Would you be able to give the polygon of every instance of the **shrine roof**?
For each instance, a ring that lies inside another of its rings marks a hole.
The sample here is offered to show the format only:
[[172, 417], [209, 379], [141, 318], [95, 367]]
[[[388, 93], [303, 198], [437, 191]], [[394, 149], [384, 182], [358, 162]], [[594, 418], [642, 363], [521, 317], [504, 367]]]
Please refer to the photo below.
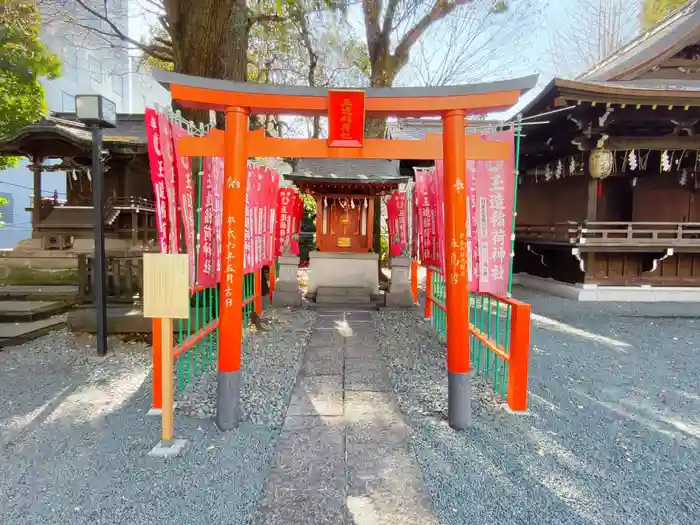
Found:
[[621, 80], [633, 80], [645, 72], [654, 68], [700, 38], [700, 0], [692, 0], [683, 7], [671, 13], [663, 20], [623, 46], [618, 50], [599, 62], [590, 69], [578, 77], [577, 80], [596, 81]]
[[[556, 106], [586, 102], [594, 104], [617, 104], [691, 106], [700, 106], [700, 83], [694, 80], [639, 79], [626, 81], [621, 80], [615, 81], [566, 80], [557, 78], [551, 81], [528, 106], [522, 110], [523, 116], [531, 116]], [[563, 99], [560, 104], [557, 99]]]
[[[47, 158], [74, 155], [80, 152], [89, 152], [92, 147], [92, 134], [90, 130], [77, 121], [75, 113], [56, 113], [51, 116], [44, 117], [39, 121], [22, 128], [11, 136], [0, 138], [0, 154], [11, 155], [37, 155]], [[143, 114], [117, 114], [117, 128], [103, 130], [103, 142], [104, 148], [112, 152], [145, 152], [146, 140], [146, 132]]]
[[345, 183], [360, 184], [400, 184], [409, 181], [406, 177], [399, 176], [399, 160], [345, 159], [321, 159], [300, 159], [294, 171], [283, 176], [288, 181], [310, 183], [320, 182], [341, 184]]
[[[402, 118], [388, 122], [387, 126], [389, 138], [397, 140], [420, 140], [425, 139], [427, 133], [442, 134], [442, 120], [438, 118]], [[504, 124], [500, 121], [488, 120], [471, 120], [465, 127], [466, 130], [473, 133], [490, 131], [495, 127]]]

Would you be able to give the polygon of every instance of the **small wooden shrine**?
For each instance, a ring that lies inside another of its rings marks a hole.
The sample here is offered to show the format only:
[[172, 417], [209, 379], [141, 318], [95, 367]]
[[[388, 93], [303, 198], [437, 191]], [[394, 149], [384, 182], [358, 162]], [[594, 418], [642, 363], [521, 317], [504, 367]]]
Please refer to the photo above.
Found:
[[[75, 120], [75, 114], [56, 114], [19, 130], [15, 135], [0, 139], [0, 155], [28, 157], [31, 161], [29, 168], [33, 174], [33, 198], [29, 204], [32, 212], [32, 238], [20, 243], [15, 251], [59, 250], [81, 252], [90, 252], [93, 248], [93, 219], [91, 161], [92, 141], [91, 132]], [[106, 131], [103, 138], [105, 157], [104, 181], [106, 198], [105, 209], [105, 233], [108, 250], [141, 250], [154, 244], [156, 233], [153, 192], [148, 175], [148, 158], [143, 114], [119, 114], [116, 129]], [[50, 171], [66, 173], [66, 196], [64, 200], [42, 197], [42, 173]]]
[[[700, 201], [696, 196], [700, 185], [700, 44], [700, 2], [693, 1], [574, 81], [554, 79], [522, 113], [527, 123], [521, 149], [514, 271], [575, 285], [570, 293], [582, 299], [588, 289], [590, 298], [630, 298], [629, 291], [605, 296], [605, 287], [674, 286], [673, 297], [681, 297], [679, 288], [700, 286]], [[688, 289], [683, 296], [687, 300], [700, 300], [700, 294]], [[669, 300], [673, 298], [652, 293], [650, 300]]]
[[[374, 245], [374, 215], [380, 211], [375, 209], [375, 197], [385, 196], [409, 180], [399, 175], [399, 161], [356, 159], [300, 159], [292, 173], [285, 175], [285, 179], [293, 182], [302, 194], [312, 195], [316, 202], [316, 251], [310, 254], [310, 274], [309, 293], [314, 294], [318, 287], [337, 286], [370, 288], [373, 294], [378, 292], [378, 275], [379, 247]], [[337, 281], [341, 274], [345, 283]]]

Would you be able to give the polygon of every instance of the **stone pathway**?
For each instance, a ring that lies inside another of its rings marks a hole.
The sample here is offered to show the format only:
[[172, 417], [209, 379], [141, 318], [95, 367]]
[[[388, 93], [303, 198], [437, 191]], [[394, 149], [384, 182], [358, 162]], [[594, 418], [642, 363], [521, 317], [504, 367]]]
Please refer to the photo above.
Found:
[[319, 312], [276, 449], [275, 457], [265, 485], [264, 493], [254, 525], [279, 525], [292, 523], [366, 525], [438, 525], [425, 490], [419, 465], [408, 443], [408, 432], [391, 389], [387, 372], [378, 349], [370, 311], [328, 310]]

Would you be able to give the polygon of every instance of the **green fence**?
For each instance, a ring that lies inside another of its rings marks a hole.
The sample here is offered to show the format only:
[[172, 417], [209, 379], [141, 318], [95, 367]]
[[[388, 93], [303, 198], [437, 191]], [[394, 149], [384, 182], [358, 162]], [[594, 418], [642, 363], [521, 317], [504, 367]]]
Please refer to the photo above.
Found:
[[[508, 363], [502, 354], [509, 355], [510, 339], [511, 306], [508, 301], [488, 294], [470, 293], [469, 306], [470, 360], [475, 372], [488, 380], [496, 393], [505, 397], [508, 379]], [[432, 325], [436, 330], [440, 339], [445, 343], [447, 336], [446, 289], [444, 279], [438, 270], [431, 269], [428, 276], [429, 280], [426, 287], [427, 297], [426, 313]]]

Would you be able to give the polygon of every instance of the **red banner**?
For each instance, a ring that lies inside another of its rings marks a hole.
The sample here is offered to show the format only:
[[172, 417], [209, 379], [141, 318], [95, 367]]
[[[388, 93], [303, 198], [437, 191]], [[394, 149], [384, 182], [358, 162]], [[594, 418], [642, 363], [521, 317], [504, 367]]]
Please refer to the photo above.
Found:
[[435, 184], [431, 184], [435, 176], [434, 169], [416, 169], [416, 191], [419, 237], [419, 251], [420, 261], [423, 266], [440, 267], [439, 252], [437, 233], [437, 198]]
[[472, 161], [468, 160], [466, 169], [467, 189], [467, 211], [468, 215], [467, 228], [467, 274], [469, 282], [468, 290], [476, 293], [479, 289], [479, 251], [477, 248], [477, 233], [476, 229], [477, 221], [477, 209], [476, 186], [477, 176], [476, 161]]
[[437, 161], [435, 164], [434, 176], [435, 190], [435, 228], [437, 243], [437, 248], [439, 264], [443, 278], [446, 274], [445, 237], [444, 195], [444, 165], [443, 161]]
[[408, 237], [407, 207], [407, 201], [406, 194], [402, 192], [394, 192], [387, 202], [390, 242], [390, 255], [393, 257], [401, 256], [405, 251], [407, 247]]
[[411, 241], [412, 245], [411, 250], [411, 258], [417, 261], [419, 260], [420, 232], [419, 226], [418, 199], [418, 194], [414, 186], [412, 194], [411, 219]]
[[389, 256], [394, 257], [400, 255], [400, 247], [398, 235], [398, 211], [396, 205], [396, 201], [393, 196], [386, 201], [387, 215], [387, 219], [389, 247]]
[[155, 198], [156, 218], [159, 246], [161, 253], [169, 253], [168, 234], [168, 206], [164, 174], [164, 164], [158, 115], [152, 108], [145, 108], [145, 120], [147, 133], [150, 173]]
[[[478, 161], [474, 163], [476, 178], [475, 186], [476, 216], [475, 228], [478, 257], [478, 291], [482, 293], [490, 293], [503, 296], [507, 295], [511, 266], [511, 256], [510, 258], [514, 199], [514, 157], [512, 152], [508, 159], [496, 161]], [[489, 140], [513, 143], [514, 133], [510, 131], [492, 135]]]
[[175, 173], [174, 151], [171, 128], [171, 121], [166, 115], [158, 114], [158, 120], [161, 137], [161, 146], [163, 165], [163, 174], [167, 199], [168, 219], [168, 239], [169, 253], [179, 253], [180, 243], [178, 213], [177, 185]]
[[300, 216], [303, 212], [303, 204], [298, 194], [292, 188], [283, 188], [279, 190], [278, 204], [279, 216], [276, 237], [276, 253], [279, 257], [285, 250], [288, 243], [292, 252], [296, 255], [299, 253], [298, 242], [293, 243], [292, 235], [299, 232]]
[[186, 250], [188, 255], [190, 274], [190, 288], [196, 288], [196, 276], [195, 272], [196, 264], [195, 225], [194, 204], [193, 206], [195, 192], [192, 174], [190, 158], [181, 156], [178, 151], [177, 142], [180, 137], [188, 136], [187, 130], [175, 124], [172, 128], [172, 132], [177, 162], [176, 161], [177, 184], [180, 212], [184, 229]]
[[267, 207], [266, 215], [267, 219], [266, 238], [266, 262], [270, 264], [275, 256], [275, 243], [277, 206], [279, 186], [279, 175], [274, 170], [268, 170], [269, 177], [268, 182]]
[[214, 241], [212, 253], [214, 258], [215, 268], [214, 276], [217, 283], [220, 282], [222, 273], [223, 239], [223, 187], [225, 175], [224, 172], [224, 161], [223, 157], [212, 157], [211, 162], [214, 180], [213, 186], [214, 216]]
[[218, 252], [216, 239], [221, 239], [216, 237], [216, 219], [215, 198], [217, 178], [213, 164], [215, 159], [210, 157], [205, 157], [203, 163], [201, 210], [199, 238], [198, 247], [197, 282], [200, 287], [213, 287], [216, 283], [216, 252]]

